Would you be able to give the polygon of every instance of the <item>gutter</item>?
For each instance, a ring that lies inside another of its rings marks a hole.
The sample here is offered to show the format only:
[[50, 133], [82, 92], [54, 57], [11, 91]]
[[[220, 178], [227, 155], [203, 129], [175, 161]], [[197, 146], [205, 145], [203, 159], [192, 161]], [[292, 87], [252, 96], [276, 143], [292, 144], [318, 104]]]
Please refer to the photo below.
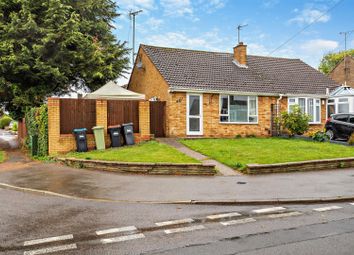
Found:
[[283, 94], [279, 94], [279, 98], [278, 98], [276, 103], [277, 105], [277, 118], [279, 115], [280, 101], [281, 101], [284, 95]]
[[325, 94], [294, 94], [288, 93], [284, 94], [274, 93], [264, 93], [237, 91], [231, 91], [215, 90], [195, 89], [177, 89], [171, 88], [167, 91], [170, 93], [175, 92], [194, 93], [199, 94], [203, 93], [210, 94], [226, 94], [235, 95], [256, 96], [269, 96], [278, 97], [283, 94], [283, 97], [305, 97], [314, 98], [327, 99], [329, 96]]

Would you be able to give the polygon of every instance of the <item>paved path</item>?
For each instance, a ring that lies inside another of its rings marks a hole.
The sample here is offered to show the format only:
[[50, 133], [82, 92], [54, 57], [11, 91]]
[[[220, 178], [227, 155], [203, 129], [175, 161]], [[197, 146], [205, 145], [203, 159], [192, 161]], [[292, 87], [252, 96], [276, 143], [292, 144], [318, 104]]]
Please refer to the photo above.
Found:
[[[343, 197], [354, 196], [354, 169], [340, 169], [328, 171], [287, 173], [251, 176], [244, 175], [240, 176], [215, 176], [211, 177], [187, 176], [155, 176], [122, 174], [71, 168], [66, 166], [54, 163], [26, 162], [18, 162], [0, 164], [0, 188], [6, 188], [2, 183], [19, 187], [49, 191], [76, 197], [95, 199], [103, 199], [120, 201], [162, 202], [200, 200], [205, 201], [261, 200], [296, 199], [321, 199], [331, 197]], [[9, 151], [9, 161], [18, 156], [17, 152]]]
[[240, 173], [225, 165], [215, 160], [211, 159], [210, 159], [206, 156], [187, 147], [176, 140], [177, 139], [171, 138], [158, 138], [157, 140], [162, 143], [164, 143], [176, 148], [176, 149], [189, 156], [193, 158], [209, 164], [214, 164], [219, 172], [220, 173], [225, 176], [232, 176], [241, 175]]

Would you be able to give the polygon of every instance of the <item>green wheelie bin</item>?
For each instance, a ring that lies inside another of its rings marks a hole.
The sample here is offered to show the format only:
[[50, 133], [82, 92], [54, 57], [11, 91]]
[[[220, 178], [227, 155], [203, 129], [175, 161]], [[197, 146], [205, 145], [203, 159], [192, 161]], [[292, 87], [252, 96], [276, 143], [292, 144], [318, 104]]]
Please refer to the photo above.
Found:
[[93, 130], [95, 139], [96, 147], [97, 150], [104, 150], [106, 149], [105, 144], [104, 127], [100, 126], [96, 126], [91, 129]]

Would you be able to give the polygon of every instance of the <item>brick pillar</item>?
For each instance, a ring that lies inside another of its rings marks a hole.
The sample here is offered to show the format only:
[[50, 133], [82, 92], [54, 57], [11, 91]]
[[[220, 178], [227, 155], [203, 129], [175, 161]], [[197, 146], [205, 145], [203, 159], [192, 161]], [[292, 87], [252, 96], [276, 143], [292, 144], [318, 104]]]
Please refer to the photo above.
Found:
[[139, 104], [139, 128], [140, 134], [142, 138], [151, 136], [150, 135], [150, 102], [148, 101], [140, 101]]
[[105, 141], [106, 146], [109, 146], [110, 143], [109, 138], [107, 134], [108, 121], [107, 114], [107, 100], [96, 100], [96, 126], [102, 126], [104, 127], [104, 131]]
[[60, 99], [58, 98], [49, 98], [48, 101], [48, 137], [49, 155], [57, 154], [58, 153], [60, 144], [59, 145], [60, 133]]
[[107, 133], [107, 122], [108, 124], [107, 117], [107, 101], [105, 100], [96, 100], [96, 125], [99, 126], [103, 126], [105, 129], [105, 133]]

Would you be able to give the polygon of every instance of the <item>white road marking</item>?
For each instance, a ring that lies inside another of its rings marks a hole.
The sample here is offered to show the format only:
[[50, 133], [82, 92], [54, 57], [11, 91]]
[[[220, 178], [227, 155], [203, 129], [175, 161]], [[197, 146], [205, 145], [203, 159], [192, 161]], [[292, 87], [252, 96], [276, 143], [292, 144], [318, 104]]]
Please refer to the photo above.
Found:
[[233, 225], [238, 224], [242, 224], [254, 222], [257, 221], [253, 218], [246, 218], [244, 219], [234, 220], [223, 222], [221, 222], [219, 223], [225, 226]]
[[188, 232], [196, 230], [201, 230], [206, 228], [202, 225], [198, 225], [196, 226], [195, 226], [179, 228], [164, 230], [165, 233], [168, 234], [183, 232]]
[[39, 244], [51, 242], [66, 240], [73, 239], [73, 235], [71, 234], [69, 235], [65, 235], [53, 237], [46, 238], [33, 240], [27, 241], [24, 242], [24, 246], [29, 246]]
[[114, 233], [125, 232], [130, 231], [134, 231], [138, 229], [134, 226], [127, 226], [129, 227], [113, 228], [104, 230], [96, 231], [97, 236], [98, 235], [102, 235]]
[[136, 234], [132, 235], [122, 236], [112, 238], [100, 239], [101, 243], [106, 244], [120, 242], [132, 240], [138, 239], [145, 238], [145, 235], [141, 233], [140, 234]]
[[77, 249], [77, 245], [75, 244], [70, 244], [66, 245], [56, 246], [55, 247], [39, 249], [38, 250], [26, 251], [25, 250], [24, 255], [36, 255], [50, 253], [61, 251]]
[[350, 203], [350, 205], [354, 205], [354, 203]]
[[266, 208], [262, 209], [252, 210], [253, 213], [259, 214], [264, 213], [268, 213], [273, 212], [286, 210], [286, 208], [282, 207], [273, 207], [269, 208]]
[[154, 223], [158, 226], [162, 226], [175, 225], [181, 224], [190, 223], [194, 222], [194, 220], [190, 218], [185, 218], [187, 219], [183, 219], [177, 220], [169, 221]]
[[290, 213], [286, 213], [274, 214], [268, 215], [269, 218], [281, 218], [285, 217], [298, 216], [303, 214], [299, 212], [288, 212]]
[[342, 209], [342, 207], [336, 206], [328, 206], [330, 207], [317, 208], [313, 209], [314, 211], [321, 212], [333, 210]]
[[232, 213], [219, 214], [215, 215], [211, 215], [207, 216], [207, 219], [213, 220], [215, 219], [219, 219], [229, 217], [241, 216], [241, 214], [236, 212], [232, 212]]

